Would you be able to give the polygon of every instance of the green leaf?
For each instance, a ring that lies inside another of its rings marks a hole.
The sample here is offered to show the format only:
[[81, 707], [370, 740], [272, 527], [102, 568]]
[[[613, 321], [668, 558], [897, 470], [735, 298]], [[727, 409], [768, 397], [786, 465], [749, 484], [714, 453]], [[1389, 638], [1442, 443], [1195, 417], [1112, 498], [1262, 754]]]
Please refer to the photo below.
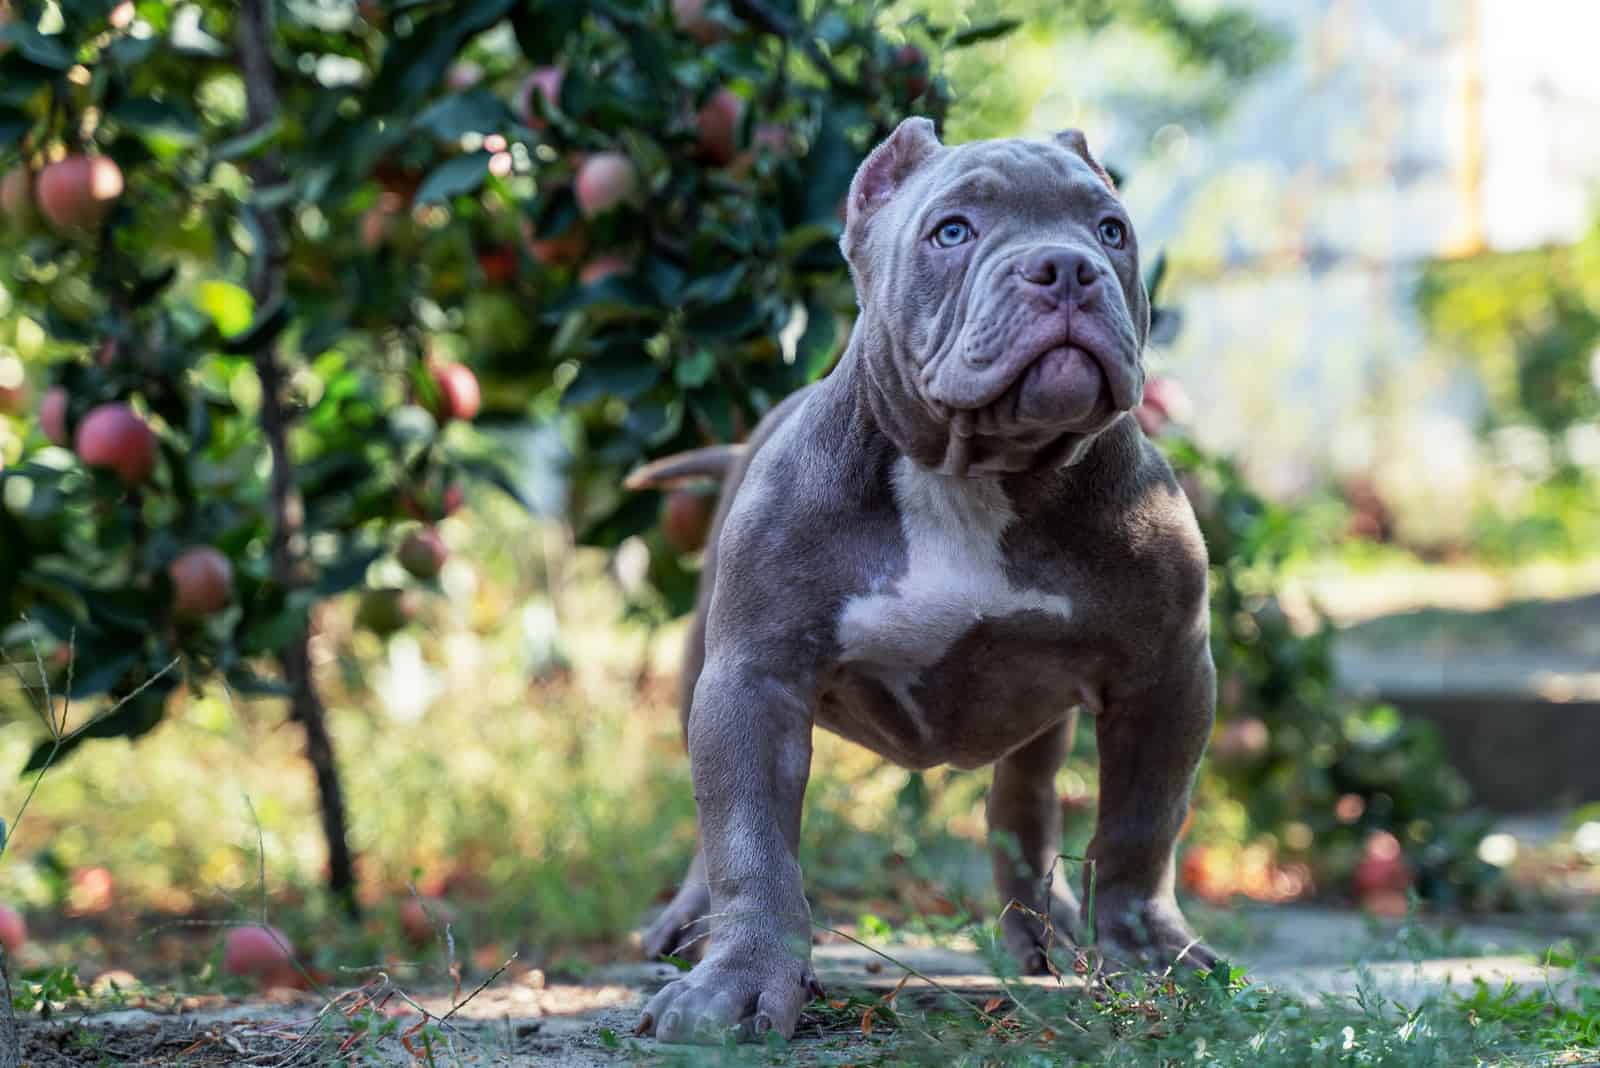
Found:
[[54, 70], [65, 70], [72, 66], [74, 59], [72, 54], [57, 38], [41, 34], [35, 27], [24, 22], [12, 22], [0, 29], [0, 41], [9, 41], [15, 45], [20, 55], [34, 64]]
[[193, 112], [168, 101], [149, 98], [128, 98], [117, 104], [110, 112], [110, 116], [130, 129], [143, 135], [159, 135], [185, 143], [192, 143], [199, 135], [198, 121]]
[[614, 396], [626, 400], [632, 400], [642, 395], [659, 381], [661, 369], [642, 353], [618, 352], [585, 360], [573, 382], [569, 385], [562, 398], [563, 405], [579, 405], [603, 396]]
[[274, 141], [282, 130], [283, 122], [280, 116], [259, 127], [231, 137], [217, 144], [212, 151], [212, 159], [220, 161], [228, 161], [253, 156]]
[[316, 592], [321, 596], [330, 596], [353, 588], [363, 583], [368, 569], [386, 551], [382, 545], [372, 546], [358, 546], [324, 567], [315, 587]]
[[282, 680], [268, 678], [257, 674], [247, 667], [237, 666], [228, 670], [224, 676], [227, 685], [235, 694], [246, 697], [286, 697], [292, 695], [292, 688]]
[[214, 279], [202, 282], [196, 287], [195, 306], [208, 317], [225, 338], [232, 338], [242, 334], [251, 327], [254, 317], [254, 300], [250, 293], [241, 287], [229, 282]]
[[30, 774], [66, 757], [83, 742], [91, 738], [123, 737], [133, 739], [146, 734], [160, 723], [164, 713], [166, 696], [175, 684], [163, 678], [110, 712], [99, 716], [62, 739], [58, 749], [54, 739], [40, 742], [21, 771], [22, 775]]
[[716, 364], [715, 355], [710, 349], [701, 347], [688, 357], [677, 362], [673, 369], [673, 378], [678, 385], [686, 389], [698, 388], [708, 382], [715, 370]]
[[86, 699], [107, 692], [139, 661], [138, 652], [127, 652], [100, 660], [89, 670], [75, 676], [68, 696], [76, 700]]
[[725, 391], [711, 389], [698, 391], [690, 401], [691, 410], [705, 423], [717, 441], [731, 441], [734, 436], [733, 402]]
[[824, 376], [831, 367], [837, 348], [838, 326], [836, 318], [831, 309], [820, 302], [813, 301], [806, 304], [807, 325], [797, 345], [795, 359], [806, 382], [813, 382]]
[[473, 2], [452, 4], [439, 13], [417, 22], [408, 36], [391, 40], [367, 95], [376, 106], [388, 108], [393, 113], [404, 113], [440, 83], [449, 65], [467, 41], [495, 24], [513, 8], [516, 0], [473, 0]]
[[738, 262], [730, 267], [711, 274], [701, 275], [683, 289], [679, 302], [686, 304], [719, 304], [733, 296], [749, 271], [749, 265], [744, 262]]
[[523, 490], [512, 475], [501, 466], [488, 460], [467, 458], [460, 461], [459, 466], [470, 476], [484, 481], [502, 491], [524, 510], [527, 514], [536, 514], [538, 510], [536, 504]]
[[481, 151], [452, 158], [431, 171], [418, 189], [415, 199], [420, 204], [439, 202], [474, 191], [482, 185], [488, 174], [489, 153]]
[[470, 132], [486, 133], [504, 130], [516, 123], [516, 119], [504, 102], [486, 89], [476, 88], [440, 99], [421, 113], [413, 124], [416, 129], [426, 131], [439, 140], [453, 142]]
[[850, 108], [834, 107], [825, 112], [815, 140], [805, 162], [803, 221], [814, 223], [836, 223], [838, 207], [860, 160], [847, 135]]
[[287, 300], [280, 297], [277, 302], [257, 316], [246, 329], [230, 337], [223, 347], [224, 352], [235, 355], [247, 355], [260, 351], [270, 344], [290, 322], [292, 315], [291, 306]]
[[945, 43], [946, 49], [957, 49], [1009, 35], [1022, 25], [1022, 20], [1014, 18], [1001, 18], [970, 26], [952, 35]]
[[31, 127], [32, 121], [25, 113], [19, 110], [10, 108], [0, 108], [0, 145], [8, 145], [20, 139]]

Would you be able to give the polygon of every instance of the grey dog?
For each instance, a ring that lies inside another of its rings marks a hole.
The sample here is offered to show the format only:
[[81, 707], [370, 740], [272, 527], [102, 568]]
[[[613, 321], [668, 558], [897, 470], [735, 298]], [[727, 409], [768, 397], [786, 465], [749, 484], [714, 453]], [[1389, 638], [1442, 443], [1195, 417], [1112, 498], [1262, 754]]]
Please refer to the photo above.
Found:
[[[711, 931], [703, 960], [648, 1001], [638, 1031], [671, 1041], [793, 1031], [804, 1003], [821, 992], [810, 965], [811, 921], [796, 855], [816, 724], [909, 768], [994, 766], [987, 806], [995, 880], [1002, 900], [1023, 904], [1003, 917], [1007, 945], [1031, 972], [1046, 968], [1044, 927], [1095, 940], [1107, 959], [1149, 969], [1213, 966], [1217, 957], [1194, 938], [1174, 898], [1174, 848], [1213, 720], [1214, 670], [1209, 649], [1205, 549], [1192, 512], [1164, 459], [1127, 414], [1140, 403], [1149, 312], [1133, 227], [1111, 181], [1076, 130], [1047, 141], [999, 140], [944, 147], [927, 119], [908, 119], [863, 162], [849, 190], [843, 245], [861, 309], [846, 351], [831, 376], [789, 397], [761, 422], [745, 449], [691, 452], [639, 472], [630, 485], [662, 485], [691, 474], [725, 475], [687, 655], [682, 709], [699, 817], [700, 847], [680, 892], [643, 938], [647, 954], [677, 951]], [[1053, 779], [1070, 746], [1079, 707], [1089, 710], [1097, 734], [1101, 789], [1086, 873], [1094, 877], [1095, 932], [1084, 932], [1077, 899], [1057, 863], [1061, 818]]]

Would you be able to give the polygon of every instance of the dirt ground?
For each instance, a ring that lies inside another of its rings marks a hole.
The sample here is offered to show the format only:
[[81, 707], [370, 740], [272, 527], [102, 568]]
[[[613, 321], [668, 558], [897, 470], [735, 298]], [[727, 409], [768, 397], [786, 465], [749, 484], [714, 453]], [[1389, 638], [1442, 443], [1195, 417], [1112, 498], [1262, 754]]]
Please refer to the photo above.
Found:
[[[504, 976], [477, 992], [402, 992], [380, 976], [332, 997], [308, 992], [242, 1001], [214, 997], [173, 1000], [102, 1012], [63, 1012], [52, 1019], [23, 1021], [24, 1064], [34, 1068], [100, 1065], [272, 1065], [481, 1065], [586, 1068], [626, 1061], [658, 1063], [685, 1053], [632, 1037], [641, 1001], [677, 973], [670, 965], [625, 962], [603, 967], [580, 982], [552, 982], [535, 970]], [[1354, 990], [1358, 958], [1386, 993], [1398, 997], [1440, 987], [1469, 988], [1475, 978], [1536, 986], [1559, 998], [1572, 977], [1538, 964], [1538, 952], [1566, 932], [1560, 919], [1506, 926], [1430, 923], [1397, 940], [1395, 931], [1350, 913], [1294, 906], [1241, 910], [1217, 936], [1223, 948], [1248, 965], [1253, 981], [1307, 996]], [[881, 948], [887, 957], [841, 940], [816, 947], [817, 970], [837, 1011], [807, 1013], [785, 1063], [838, 1064], [884, 1050], [894, 1035], [862, 1027], [860, 1008], [894, 990], [902, 1000], [936, 1001], [955, 995], [981, 1002], [1005, 995], [970, 943], [958, 939], [941, 944], [895, 943]], [[1064, 996], [1083, 996], [1077, 979], [1027, 979], [1029, 983], [1061, 986]]]

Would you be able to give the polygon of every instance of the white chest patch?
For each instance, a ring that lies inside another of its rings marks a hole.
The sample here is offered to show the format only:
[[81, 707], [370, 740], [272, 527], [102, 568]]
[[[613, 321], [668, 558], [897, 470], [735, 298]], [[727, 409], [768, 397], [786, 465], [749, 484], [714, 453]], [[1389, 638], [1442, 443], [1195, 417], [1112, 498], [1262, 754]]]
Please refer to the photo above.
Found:
[[907, 571], [892, 584], [847, 601], [837, 631], [844, 661], [869, 672], [893, 692], [909, 713], [918, 710], [910, 692], [924, 670], [938, 662], [965, 633], [981, 621], [1035, 610], [1070, 619], [1072, 608], [1069, 597], [1011, 586], [1005, 572], [1000, 538], [1015, 516], [1000, 486], [990, 481], [931, 473], [902, 457], [893, 471], [893, 488], [908, 553]]

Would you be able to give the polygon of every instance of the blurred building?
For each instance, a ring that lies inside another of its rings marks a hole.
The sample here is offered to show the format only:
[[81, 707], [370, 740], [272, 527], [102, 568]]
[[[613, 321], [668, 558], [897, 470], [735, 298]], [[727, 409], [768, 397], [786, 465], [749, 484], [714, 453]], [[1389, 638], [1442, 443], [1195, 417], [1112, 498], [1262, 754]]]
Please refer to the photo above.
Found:
[[[1158, 367], [1185, 382], [1196, 400], [1196, 430], [1206, 442], [1241, 453], [1263, 486], [1288, 493], [1325, 474], [1372, 470], [1381, 484], [1404, 490], [1410, 511], [1430, 522], [1454, 523], [1476, 466], [1478, 386], [1458, 361], [1431, 351], [1413, 302], [1418, 272], [1427, 262], [1569, 242], [1586, 226], [1600, 182], [1600, 1], [1578, 0], [1233, 0], [1292, 35], [1289, 58], [1233, 93], [1221, 122], [1182, 114], [1200, 76], [1142, 53], [1137, 42], [1102, 36], [1093, 49], [1062, 41], [1071, 59], [1029, 119], [1035, 132], [1082, 124], [1111, 163], [1131, 161], [1126, 192], [1147, 249], [1166, 247], [1174, 265], [1168, 297], [1181, 305], [1185, 325], [1174, 347], [1154, 355]], [[1228, 98], [1228, 86], [1199, 87]]]

